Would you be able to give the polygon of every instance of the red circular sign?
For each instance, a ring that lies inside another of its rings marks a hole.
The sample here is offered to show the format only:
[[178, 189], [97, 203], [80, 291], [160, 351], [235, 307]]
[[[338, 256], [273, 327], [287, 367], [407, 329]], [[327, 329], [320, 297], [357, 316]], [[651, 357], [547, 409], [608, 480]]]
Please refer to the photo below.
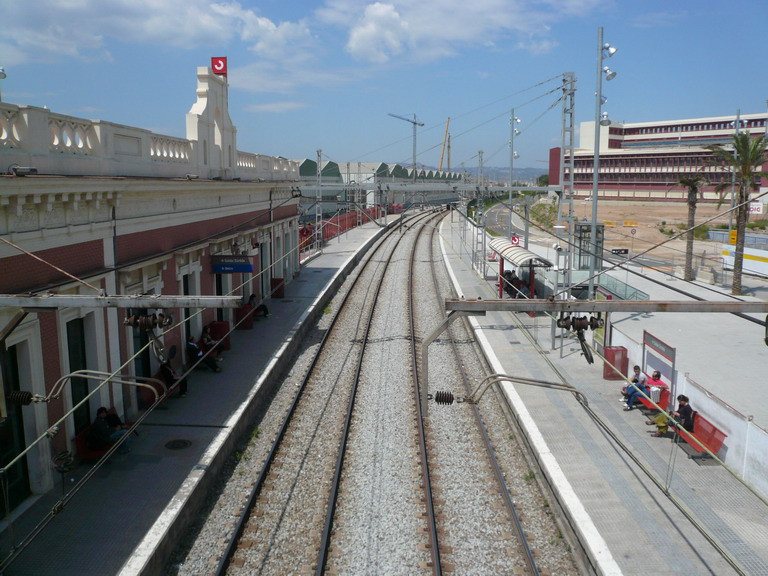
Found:
[[512, 236], [510, 239], [511, 244], [514, 245], [518, 245], [519, 243], [519, 237], [517, 236]]

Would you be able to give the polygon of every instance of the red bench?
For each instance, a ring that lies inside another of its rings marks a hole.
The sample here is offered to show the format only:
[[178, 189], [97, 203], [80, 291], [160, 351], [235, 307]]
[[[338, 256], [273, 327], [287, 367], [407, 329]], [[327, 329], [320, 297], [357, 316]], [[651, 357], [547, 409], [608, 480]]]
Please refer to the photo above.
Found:
[[[659, 400], [657, 404], [662, 410], [667, 411], [669, 404], [671, 394], [668, 388], [663, 388], [660, 393]], [[650, 400], [642, 396], [638, 396], [638, 401], [644, 405], [647, 409], [656, 411], [658, 408], [652, 404]]]
[[[698, 413], [693, 411], [693, 427], [694, 433], [692, 434], [681, 427], [676, 427], [677, 434], [683, 438], [698, 454], [689, 456], [692, 458], [710, 458], [712, 454], [717, 455], [722, 447], [727, 435]], [[700, 442], [706, 449], [706, 450], [699, 444]]]
[[105, 454], [109, 450], [110, 446], [106, 446], [98, 449], [93, 449], [89, 447], [88, 434], [90, 430], [90, 425], [74, 437], [76, 453], [81, 460], [94, 460], [99, 458]]
[[[90, 447], [88, 435], [91, 427], [90, 424], [74, 437], [76, 455], [82, 460], [94, 460], [99, 458], [105, 454], [111, 447], [111, 444], [98, 449], [94, 449]], [[108, 412], [112, 414], [117, 414], [116, 410], [113, 406]], [[130, 426], [133, 423], [125, 423], [126, 426]]]

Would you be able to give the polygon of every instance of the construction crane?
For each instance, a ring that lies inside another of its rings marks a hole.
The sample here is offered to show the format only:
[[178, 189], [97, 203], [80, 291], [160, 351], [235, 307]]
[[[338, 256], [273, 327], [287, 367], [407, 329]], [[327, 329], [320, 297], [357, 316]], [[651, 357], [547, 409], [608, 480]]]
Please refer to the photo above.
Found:
[[[443, 143], [440, 160], [439, 167], [439, 171], [442, 172], [443, 166], [443, 159], [445, 154], [446, 148], [446, 144], [449, 140], [449, 133], [450, 117], [448, 117], [445, 130]], [[450, 172], [450, 152], [449, 150], [448, 169]], [[450, 144], [449, 149], [450, 151]]]
[[389, 116], [409, 122], [413, 125], [413, 163], [412, 168], [413, 180], [416, 181], [416, 157], [417, 145], [416, 147], [417, 139], [417, 126], [424, 126], [424, 123], [417, 121], [415, 112], [412, 119], [401, 116], [395, 114], [389, 113]]

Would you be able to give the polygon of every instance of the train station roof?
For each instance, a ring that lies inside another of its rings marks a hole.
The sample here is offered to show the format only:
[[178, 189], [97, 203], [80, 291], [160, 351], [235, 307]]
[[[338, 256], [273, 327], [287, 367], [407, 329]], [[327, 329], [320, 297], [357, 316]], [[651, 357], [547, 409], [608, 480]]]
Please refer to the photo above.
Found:
[[517, 267], [525, 265], [532, 265], [536, 267], [552, 268], [554, 266], [551, 262], [529, 250], [513, 243], [508, 240], [498, 238], [490, 241], [489, 246], [493, 251], [497, 253], [504, 259]]

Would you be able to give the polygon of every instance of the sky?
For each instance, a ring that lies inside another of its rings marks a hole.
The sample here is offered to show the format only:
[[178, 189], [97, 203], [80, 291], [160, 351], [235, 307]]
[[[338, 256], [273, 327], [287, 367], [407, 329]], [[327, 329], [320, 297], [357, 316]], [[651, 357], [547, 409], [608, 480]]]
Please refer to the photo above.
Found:
[[548, 149], [560, 145], [562, 109], [559, 102], [563, 73], [576, 74], [575, 121], [594, 121], [599, 27], [617, 52], [602, 62], [618, 74], [611, 82], [603, 82], [604, 109], [615, 122], [640, 122], [767, 112], [766, 33], [768, 0], [322, 0], [217, 0], [0, 0], [6, 24], [0, 34], [0, 63], [8, 76], [0, 82], [1, 99], [15, 104], [48, 107], [52, 112], [134, 126], [169, 136], [185, 137], [185, 117], [195, 100], [197, 66], [209, 66], [212, 57], [228, 57], [229, 109], [241, 151], [296, 159], [317, 157], [337, 162], [389, 162], [412, 164], [413, 124], [389, 114], [423, 122], [417, 133], [417, 163], [448, 169], [449, 153], [444, 147], [446, 126], [450, 135], [450, 169], [477, 168], [481, 149], [484, 167], [510, 166], [510, 111], [521, 120], [514, 140], [515, 168], [547, 169]]

